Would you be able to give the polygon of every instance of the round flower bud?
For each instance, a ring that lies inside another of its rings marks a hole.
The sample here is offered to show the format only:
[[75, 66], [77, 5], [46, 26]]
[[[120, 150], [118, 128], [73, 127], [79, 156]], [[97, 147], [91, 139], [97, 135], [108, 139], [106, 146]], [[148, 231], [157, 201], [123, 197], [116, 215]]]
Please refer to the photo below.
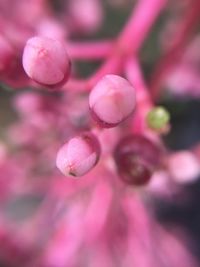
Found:
[[125, 120], [129, 116], [134, 112], [136, 102], [135, 91], [132, 85], [125, 79], [119, 76], [110, 74], [103, 77], [95, 86], [90, 93], [89, 98], [89, 104], [92, 115], [94, 119], [101, 127], [108, 128], [114, 127]]
[[161, 152], [159, 148], [148, 139], [146, 137], [138, 135], [130, 135], [121, 140], [117, 146], [114, 153], [114, 158], [120, 177], [124, 182], [128, 184], [137, 186], [146, 184], [150, 179], [153, 172], [160, 164]]
[[100, 155], [100, 145], [97, 139], [92, 133], [86, 132], [69, 140], [67, 143], [62, 146], [58, 152], [57, 157], [56, 164], [58, 169], [66, 176], [82, 176], [90, 171], [97, 163], [99, 159]]
[[23, 56], [23, 66], [25, 71], [28, 76], [36, 82], [43, 85], [52, 86], [62, 85], [69, 78], [70, 70], [70, 61], [66, 49], [65, 45], [60, 41], [45, 37], [33, 37], [28, 40], [24, 49]]
[[200, 165], [197, 159], [194, 154], [189, 151], [184, 150], [182, 151], [176, 152], [170, 155], [167, 162], [168, 170], [175, 182], [180, 183], [191, 183], [197, 180], [200, 174]]
[[170, 119], [170, 115], [169, 112], [163, 107], [159, 106], [154, 108], [147, 114], [147, 123], [149, 127], [150, 128], [154, 130], [161, 130], [166, 127]]
[[36, 112], [41, 109], [42, 105], [42, 96], [38, 94], [33, 92], [26, 91], [19, 94], [16, 94], [16, 95], [13, 101], [13, 105], [19, 114], [23, 116], [32, 115]]

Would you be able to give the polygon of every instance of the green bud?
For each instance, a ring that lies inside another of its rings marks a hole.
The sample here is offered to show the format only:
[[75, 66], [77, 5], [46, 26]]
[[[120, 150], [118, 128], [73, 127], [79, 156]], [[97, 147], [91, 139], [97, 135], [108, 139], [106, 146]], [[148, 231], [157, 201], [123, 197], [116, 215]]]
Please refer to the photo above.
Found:
[[164, 128], [168, 123], [170, 119], [170, 115], [168, 111], [163, 107], [161, 106], [160, 106], [153, 108], [147, 115], [146, 120], [149, 128], [153, 129], [154, 130], [160, 130]]

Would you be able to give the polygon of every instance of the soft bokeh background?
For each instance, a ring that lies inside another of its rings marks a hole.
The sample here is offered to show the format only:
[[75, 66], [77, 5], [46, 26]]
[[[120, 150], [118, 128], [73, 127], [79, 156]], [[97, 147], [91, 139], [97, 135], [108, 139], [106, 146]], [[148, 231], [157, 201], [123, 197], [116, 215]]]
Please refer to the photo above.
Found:
[[[200, 142], [200, 102], [198, 98], [194, 99], [191, 97], [183, 96], [179, 99], [171, 94], [165, 92], [159, 101], [159, 103], [167, 107], [171, 115], [171, 131], [164, 137], [164, 141], [171, 150], [187, 149]], [[169, 201], [165, 201], [162, 199], [155, 199], [155, 208], [158, 219], [164, 227], [176, 226], [180, 226], [186, 229], [190, 234], [196, 245], [192, 249], [194, 254], [200, 257], [200, 204], [200, 180], [193, 184], [183, 187], [184, 192], [187, 196], [186, 201], [179, 200], [175, 202], [173, 200]], [[116, 5], [117, 1], [114, 0], [109, 3], [104, 0], [105, 12], [104, 23], [102, 28], [97, 33], [86, 36], [75, 35], [73, 39], [90, 39], [100, 37], [114, 37], [125, 23], [126, 19], [130, 12], [130, 5], [133, 5], [132, 1], [121, 1], [123, 4]], [[154, 27], [145, 43], [140, 55], [142, 66], [147, 83], [150, 84], [150, 78], [156, 63], [162, 51], [160, 41], [163, 27], [171, 14], [170, 8], [164, 12]], [[5, 130], [10, 124], [17, 120], [17, 115], [12, 106], [12, 98], [21, 91], [19, 89], [13, 90], [2, 83], [0, 93], [0, 134], [1, 140], [5, 140]], [[11, 217], [23, 216], [23, 212], [27, 215], [31, 210], [31, 204], [26, 205], [26, 199], [21, 198], [19, 202], [13, 204], [9, 212]], [[81, 76], [87, 76], [95, 70], [99, 64], [95, 63], [80, 62], [77, 66], [80, 70]], [[62, 1], [50, 0], [51, 3], [57, 15], [62, 8]], [[33, 90], [24, 88], [22, 90]], [[164, 85], [162, 89], [166, 89]], [[181, 168], [181, 166], [176, 167]]]

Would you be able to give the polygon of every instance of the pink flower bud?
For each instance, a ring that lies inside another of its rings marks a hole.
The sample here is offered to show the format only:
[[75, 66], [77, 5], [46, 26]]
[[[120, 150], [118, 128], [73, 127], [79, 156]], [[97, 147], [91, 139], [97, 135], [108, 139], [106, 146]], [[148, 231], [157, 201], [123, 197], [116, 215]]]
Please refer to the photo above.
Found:
[[49, 86], [62, 85], [68, 79], [70, 72], [70, 61], [66, 49], [65, 45], [60, 41], [52, 39], [45, 37], [33, 37], [27, 41], [26, 45], [24, 49], [23, 58], [23, 66], [25, 71], [29, 77], [38, 83]]
[[187, 151], [182, 151], [174, 153], [168, 157], [168, 168], [169, 172], [174, 180], [178, 183], [190, 183], [196, 181], [200, 173], [200, 166], [198, 161], [196, 157], [191, 152]]
[[103, 18], [104, 14], [101, 1], [97, 0], [71, 0], [67, 6], [69, 14], [73, 22], [72, 26], [76, 29], [75, 30], [81, 31], [81, 33], [85, 32], [88, 33], [92, 33], [96, 31], [102, 26]]
[[41, 95], [37, 94], [33, 92], [27, 92], [27, 91], [20, 94], [17, 94], [14, 99], [13, 104], [14, 107], [20, 114], [21, 115], [25, 116], [34, 114], [36, 112], [41, 109], [43, 103]]
[[150, 180], [153, 173], [159, 166], [161, 162], [161, 158], [162, 154], [160, 148], [151, 141], [144, 136], [136, 135], [131, 135], [122, 139], [117, 146], [114, 153], [114, 158], [116, 165], [117, 169], [121, 179], [126, 183], [132, 185], [138, 186], [147, 184]]
[[92, 133], [86, 132], [69, 140], [67, 143], [62, 146], [58, 152], [57, 157], [56, 164], [59, 170], [66, 176], [81, 176], [85, 174], [91, 170], [97, 163], [99, 159], [100, 155], [100, 145], [97, 139]]
[[92, 90], [89, 97], [89, 104], [91, 111], [93, 117], [101, 127], [108, 128], [114, 127], [123, 121], [130, 115], [132, 114], [135, 108], [136, 97], [135, 96], [135, 91], [132, 85], [125, 79], [119, 76], [110, 74], [103, 77]]

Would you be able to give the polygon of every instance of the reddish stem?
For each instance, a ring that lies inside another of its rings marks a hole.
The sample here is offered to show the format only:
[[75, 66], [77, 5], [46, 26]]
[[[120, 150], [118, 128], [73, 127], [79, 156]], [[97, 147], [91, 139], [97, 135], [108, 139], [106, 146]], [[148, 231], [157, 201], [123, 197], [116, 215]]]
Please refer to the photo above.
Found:
[[140, 0], [137, 4], [124, 28], [119, 36], [119, 47], [125, 52], [130, 55], [131, 54], [136, 52], [141, 46], [148, 34], [152, 26], [162, 10], [163, 10], [167, 3], [167, 0]]
[[136, 91], [136, 103], [137, 107], [135, 116], [133, 117], [133, 121], [132, 128], [134, 132], [140, 133], [147, 132], [148, 130], [146, 126], [146, 124], [145, 119], [148, 112], [152, 107], [153, 105], [150, 95], [143, 78], [139, 63], [136, 59], [130, 59], [129, 61], [128, 59], [126, 66], [125, 73], [128, 79], [133, 85]]
[[67, 49], [69, 54], [72, 59], [77, 60], [98, 60], [107, 57], [111, 52], [113, 45], [112, 41], [106, 40], [101, 40], [103, 41], [85, 42], [68, 42], [67, 45]]
[[112, 55], [106, 60], [100, 69], [96, 72], [92, 78], [92, 80], [97, 80], [107, 73], [120, 73], [123, 68], [123, 64], [125, 61], [126, 57], [130, 56], [132, 53], [136, 53], [141, 46], [145, 38], [149, 32], [153, 24], [163, 8], [167, 2], [167, 0], [140, 0], [134, 9], [128, 21], [124, 27], [119, 35], [118, 40], [115, 45]]
[[76, 84], [79, 86], [78, 90], [90, 90], [96, 83], [100, 78], [107, 74], [119, 74], [122, 72], [126, 58], [132, 54], [132, 53], [136, 53], [141, 46], [145, 38], [149, 32], [153, 24], [166, 4], [168, 0], [139, 0], [130, 17], [130, 18], [124, 28], [121, 32], [117, 40], [113, 45], [112, 53], [110, 55], [103, 64], [91, 78], [84, 80], [72, 81], [64, 86], [63, 91], [69, 88], [75, 88]]
[[152, 80], [151, 84], [152, 96], [154, 100], [158, 99], [160, 95], [161, 84], [164, 78], [170, 71], [174, 64], [176, 64], [177, 60], [180, 58], [184, 51], [186, 46], [190, 40], [193, 33], [194, 33], [195, 28], [198, 24], [199, 19], [200, 21], [200, 1], [198, 0], [194, 0], [191, 2], [191, 6], [192, 7], [187, 10], [185, 15], [183, 15], [182, 23], [179, 24], [182, 25], [181, 29], [177, 33], [175, 37], [175, 39], [172, 46], [163, 56], [157, 64], [152, 76]]

